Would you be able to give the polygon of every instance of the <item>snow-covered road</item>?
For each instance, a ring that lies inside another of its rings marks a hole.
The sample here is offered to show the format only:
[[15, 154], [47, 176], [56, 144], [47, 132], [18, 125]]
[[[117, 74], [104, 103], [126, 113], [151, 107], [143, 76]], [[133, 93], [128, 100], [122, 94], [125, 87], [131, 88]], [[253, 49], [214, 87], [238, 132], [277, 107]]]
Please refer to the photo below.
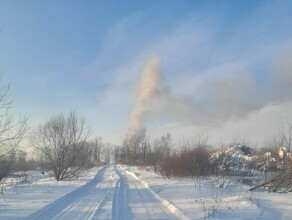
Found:
[[37, 219], [111, 219], [180, 219], [175, 215], [159, 200], [155, 196], [154, 194], [137, 179], [118, 166], [111, 165], [100, 169], [93, 180], [40, 209], [25, 218], [30, 220]]
[[144, 186], [141, 182], [120, 168], [116, 170], [119, 177], [120, 177], [116, 195], [114, 200], [113, 213], [113, 219], [162, 219], [178, 219], [175, 215], [168, 210], [151, 192], [148, 188]]

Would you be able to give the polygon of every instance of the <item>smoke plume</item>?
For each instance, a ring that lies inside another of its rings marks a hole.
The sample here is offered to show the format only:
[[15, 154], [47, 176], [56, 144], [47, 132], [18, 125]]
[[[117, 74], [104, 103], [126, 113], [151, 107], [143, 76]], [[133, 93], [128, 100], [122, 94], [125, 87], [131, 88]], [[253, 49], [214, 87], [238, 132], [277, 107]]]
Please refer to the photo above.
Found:
[[174, 96], [170, 88], [163, 84], [161, 73], [161, 62], [159, 57], [155, 57], [150, 60], [142, 71], [138, 91], [130, 117], [130, 121], [129, 126], [125, 133], [125, 140], [131, 142], [141, 140], [145, 135], [144, 121], [149, 113], [159, 116], [167, 117], [176, 122], [185, 122], [191, 124], [202, 126], [217, 126], [231, 120], [244, 118], [250, 113], [259, 111], [265, 107], [292, 101], [292, 54], [288, 54], [277, 61], [273, 70], [267, 78], [262, 82], [258, 82], [253, 74], [249, 72], [244, 72], [220, 79], [212, 80], [210, 79], [203, 82], [202, 92], [202, 99], [193, 99], [185, 97]]
[[153, 106], [152, 106], [155, 99], [159, 97], [161, 92], [161, 62], [159, 57], [152, 57], [146, 65], [143, 70], [141, 76], [140, 81], [138, 85], [138, 89], [129, 121], [129, 126], [124, 135], [125, 141], [129, 142], [134, 143], [144, 138], [146, 130], [145, 131], [144, 122], [146, 115], [150, 113]]

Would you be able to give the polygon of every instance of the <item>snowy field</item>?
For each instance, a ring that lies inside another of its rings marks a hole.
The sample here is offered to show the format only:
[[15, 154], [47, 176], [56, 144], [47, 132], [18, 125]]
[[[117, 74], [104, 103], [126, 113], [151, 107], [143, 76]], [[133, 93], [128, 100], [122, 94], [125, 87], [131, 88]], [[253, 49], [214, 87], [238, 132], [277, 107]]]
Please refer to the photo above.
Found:
[[219, 178], [215, 177], [187, 179], [167, 179], [153, 172], [152, 168], [134, 167], [125, 166], [123, 167], [137, 177], [157, 194], [162, 198], [168, 201], [184, 214], [188, 219], [261, 219], [265, 220], [286, 219], [292, 219], [292, 194], [282, 194], [262, 192], [250, 192], [249, 190], [250, 186], [240, 183], [236, 178]]
[[90, 181], [97, 172], [98, 168], [94, 168], [85, 173], [84, 176], [77, 180], [71, 181], [63, 181], [57, 182], [53, 177], [49, 177], [47, 174], [43, 175], [39, 172], [32, 172], [28, 173], [28, 177], [19, 179], [17, 181], [13, 178], [4, 179], [6, 181], [0, 185], [5, 188], [4, 193], [4, 198], [2, 195], [0, 198], [0, 219], [21, 219], [30, 214], [61, 197], [67, 194], [81, 186]]
[[292, 194], [278, 194], [262, 192], [249, 192], [249, 186], [240, 183], [235, 179], [225, 178], [174, 179], [169, 180], [154, 173], [152, 168], [121, 166], [112, 165], [92, 169], [78, 180], [57, 182], [49, 176], [31, 173], [24, 179], [17, 182], [12, 178], [6, 180], [4, 195], [0, 201], [0, 219], [126, 219], [241, 219], [292, 219]]

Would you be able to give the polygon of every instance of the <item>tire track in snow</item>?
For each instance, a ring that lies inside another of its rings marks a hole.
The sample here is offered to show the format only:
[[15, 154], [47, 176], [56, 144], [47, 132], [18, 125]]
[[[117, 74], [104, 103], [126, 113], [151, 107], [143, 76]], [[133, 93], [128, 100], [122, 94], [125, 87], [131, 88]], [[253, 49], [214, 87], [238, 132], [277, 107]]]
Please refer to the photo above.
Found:
[[[104, 192], [99, 196], [96, 195], [91, 201], [87, 199], [86, 205], [89, 207], [87, 211], [86, 210], [86, 214], [82, 215], [82, 219], [93, 219], [94, 216], [97, 215], [98, 211], [100, 208], [105, 202], [106, 197], [113, 189], [113, 179], [111, 176], [112, 182], [108, 182], [108, 183], [105, 188], [110, 190]], [[53, 219], [55, 220], [60, 219], [70, 219], [70, 216], [72, 216], [70, 212], [74, 212], [74, 209], [79, 209], [84, 205], [81, 203], [84, 203], [84, 198], [80, 199], [82, 200], [78, 200], [74, 202], [68, 207], [64, 210], [57, 216]], [[87, 196], [87, 197], [91, 196], [92, 198], [91, 192], [89, 192]], [[68, 216], [69, 214], [69, 217], [65, 217]], [[102, 183], [103, 182], [99, 183], [102, 184]], [[76, 216], [73, 217], [76, 218]]]
[[[95, 212], [91, 215], [89, 219], [112, 219], [112, 207], [114, 195], [116, 188], [117, 183], [119, 182], [119, 178], [114, 168], [112, 166], [111, 169], [111, 176], [112, 184], [109, 191], [105, 194], [99, 205], [96, 207]], [[104, 209], [108, 209], [108, 211], [104, 211]]]
[[129, 220], [133, 218], [132, 214], [129, 207], [128, 197], [127, 188], [124, 177], [121, 174], [117, 169], [117, 166], [115, 166], [115, 170], [117, 174], [119, 177], [119, 179], [116, 185], [115, 191], [112, 208], [112, 219], [115, 220]]
[[[163, 198], [152, 190], [148, 183], [140, 179], [136, 174], [124, 169], [123, 167], [119, 166], [119, 168], [125, 172], [128, 175], [135, 179], [143, 185], [158, 201], [172, 213], [176, 215], [179, 218], [177, 219], [185, 220], [189, 220], [191, 219], [187, 216], [179, 209], [172, 203], [169, 201]], [[164, 212], [165, 214], [167, 213], [165, 212]]]
[[[24, 219], [31, 220], [38, 219], [42, 220], [51, 219], [89, 219], [93, 218], [98, 215], [98, 210], [101, 205], [106, 203], [102, 201], [104, 201], [109, 193], [114, 190], [115, 183], [113, 176], [113, 167], [109, 166], [106, 166], [99, 170], [95, 177], [89, 182], [66, 195], [47, 205], [41, 209], [30, 215]], [[111, 178], [109, 178], [109, 172], [111, 172]]]
[[114, 200], [113, 212], [113, 216], [118, 216], [113, 220], [119, 219], [123, 220], [134, 219], [170, 219], [181, 219], [167, 208], [161, 201], [154, 196], [150, 190], [141, 183], [138, 179], [133, 177], [122, 168], [119, 166], [115, 168], [120, 178], [120, 188], [117, 188], [116, 192], [116, 196]]

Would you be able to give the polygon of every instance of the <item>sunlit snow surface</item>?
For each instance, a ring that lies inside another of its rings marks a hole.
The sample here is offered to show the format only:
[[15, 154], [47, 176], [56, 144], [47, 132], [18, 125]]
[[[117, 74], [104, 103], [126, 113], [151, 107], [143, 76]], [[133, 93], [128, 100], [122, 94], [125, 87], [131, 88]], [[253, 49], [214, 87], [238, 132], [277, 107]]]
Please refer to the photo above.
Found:
[[16, 182], [12, 179], [6, 180], [6, 191], [4, 191], [5, 198], [0, 198], [0, 219], [125, 219], [222, 219], [292, 219], [292, 194], [280, 194], [261, 192], [248, 192], [249, 186], [243, 185], [234, 178], [217, 178], [213, 177], [203, 178], [173, 179], [169, 180], [154, 173], [152, 167], [135, 167], [112, 165], [92, 169], [78, 180], [57, 182], [52, 178], [36, 173], [29, 175], [35, 177], [24, 183]]

